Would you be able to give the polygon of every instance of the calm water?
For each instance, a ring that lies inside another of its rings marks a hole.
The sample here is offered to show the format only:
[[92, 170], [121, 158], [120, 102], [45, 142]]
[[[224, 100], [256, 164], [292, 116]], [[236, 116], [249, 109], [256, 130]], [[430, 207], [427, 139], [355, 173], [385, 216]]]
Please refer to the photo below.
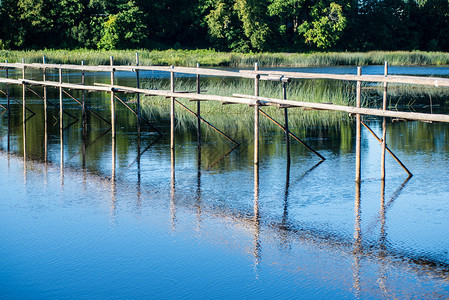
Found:
[[[292, 142], [291, 164], [287, 163], [284, 136], [275, 126], [265, 126], [261, 134], [260, 165], [256, 169], [253, 164], [252, 128], [233, 137], [242, 145], [228, 154], [234, 145], [203, 126], [203, 144], [198, 148], [195, 128], [177, 128], [175, 162], [171, 159], [168, 114], [147, 117], [165, 135], [161, 138], [147, 126], [143, 126], [140, 140], [136, 134], [136, 117], [121, 107], [119, 112], [116, 148], [114, 153], [108, 124], [90, 114], [85, 132], [81, 123], [66, 115], [62, 144], [60, 135], [57, 108], [49, 107], [47, 128], [44, 121], [42, 100], [28, 92], [28, 107], [35, 113], [27, 122], [25, 139], [23, 132], [21, 106], [13, 105], [9, 126], [6, 112], [0, 116], [0, 172], [2, 186], [0, 197], [0, 296], [7, 299], [126, 298], [239, 298], [286, 299], [449, 298], [449, 290], [449, 126], [443, 123], [388, 122], [387, 144], [414, 175], [411, 179], [391, 157], [387, 156], [387, 179], [384, 187], [380, 179], [380, 145], [366, 129], [362, 133], [362, 184], [355, 184], [355, 124], [299, 128], [291, 129], [327, 159], [323, 162], [298, 143]], [[109, 96], [93, 92], [88, 99], [89, 106], [109, 120]], [[449, 68], [391, 68], [391, 73], [408, 74], [449, 75]], [[81, 113], [76, 103], [66, 98], [66, 111], [80, 119]], [[306, 69], [354, 74], [355, 68]], [[90, 82], [107, 82], [109, 75], [97, 73], [89, 77]], [[365, 120], [377, 134], [381, 134], [380, 119]], [[133, 75], [119, 74], [119, 84], [133, 84]], [[367, 67], [364, 74], [381, 74], [382, 67]], [[446, 107], [445, 97], [433, 100], [436, 107]], [[57, 91], [49, 91], [52, 103], [59, 103]], [[70, 82], [80, 82], [79, 74], [70, 73]], [[14, 98], [21, 99], [21, 87], [15, 87]], [[30, 72], [28, 78], [39, 78], [40, 74]], [[144, 76], [163, 76], [150, 72]]]

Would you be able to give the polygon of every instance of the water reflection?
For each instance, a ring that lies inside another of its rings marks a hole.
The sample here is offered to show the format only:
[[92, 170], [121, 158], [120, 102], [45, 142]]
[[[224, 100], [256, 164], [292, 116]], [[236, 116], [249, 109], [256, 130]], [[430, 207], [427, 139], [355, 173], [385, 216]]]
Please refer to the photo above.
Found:
[[361, 182], [356, 180], [355, 187], [355, 199], [354, 210], [355, 220], [354, 231], [353, 254], [354, 261], [352, 266], [353, 272], [353, 285], [354, 293], [356, 298], [360, 298], [361, 294], [361, 262], [363, 255], [362, 237], [361, 222], [362, 218], [361, 205]]
[[[292, 147], [289, 160], [285, 146], [271, 142], [284, 135], [269, 131], [261, 139], [261, 163], [254, 165], [247, 149], [243, 147], [219, 159], [220, 163], [207, 163], [229, 146], [210, 138], [205, 130], [200, 143], [195, 137], [195, 132], [178, 134], [180, 147], [169, 151], [169, 142], [160, 137], [156, 139], [142, 127], [135, 138], [135, 122], [118, 119], [116, 140], [105, 135], [111, 129], [103, 127], [101, 120], [80, 119], [80, 126], [61, 129], [47, 121], [54, 117], [51, 110], [45, 113], [42, 129], [36, 130], [40, 115], [21, 129], [13, 110], [12, 118], [7, 120], [7, 153], [23, 140], [25, 187], [30, 190], [36, 186], [34, 180], [26, 180], [27, 170], [29, 178], [42, 171], [48, 180], [49, 194], [52, 188], [51, 181], [60, 154], [61, 183], [65, 187], [58, 192], [68, 198], [64, 208], [68, 210], [78, 207], [80, 198], [93, 207], [96, 202], [91, 195], [97, 188], [91, 182], [101, 182], [107, 188], [98, 193], [105, 197], [112, 224], [124, 236], [136, 237], [141, 235], [145, 238], [127, 240], [136, 245], [135, 249], [153, 250], [144, 240], [155, 242], [168, 257], [175, 241], [183, 240], [187, 247], [199, 242], [202, 246], [191, 250], [195, 254], [203, 248], [211, 248], [214, 254], [219, 252], [220, 240], [241, 260], [248, 260], [253, 277], [288, 283], [292, 289], [301, 284], [299, 277], [306, 278], [316, 272], [319, 281], [328, 275], [335, 287], [340, 277], [349, 278], [349, 289], [343, 284], [337, 287], [350, 293], [343, 296], [357, 298], [395, 295], [391, 291], [398, 279], [391, 272], [405, 273], [416, 286], [419, 294], [419, 278], [423, 271], [447, 281], [449, 269], [446, 257], [434, 260], [436, 251], [428, 253], [410, 250], [400, 243], [415, 243], [397, 237], [398, 226], [392, 234], [389, 229], [399, 222], [398, 212], [393, 209], [394, 202], [402, 210], [407, 199], [421, 189], [420, 185], [408, 184], [409, 178], [403, 181], [389, 174], [388, 181], [380, 181], [380, 208], [378, 200], [379, 189], [377, 180], [363, 182], [363, 195], [360, 182], [353, 186], [352, 131], [339, 132], [340, 138], [333, 139], [338, 129], [320, 129], [322, 138], [314, 144], [327, 152], [329, 159], [306, 168], [314, 159], [305, 151]], [[153, 229], [152, 222], [161, 215], [166, 219], [160, 223], [171, 229], [171, 240], [166, 243], [154, 239], [161, 228]], [[118, 247], [115, 258], [133, 254], [120, 247], [121, 240], [110, 240], [111, 248]], [[146, 226], [139, 227], [128, 215], [127, 204]], [[371, 160], [366, 156], [364, 172], [369, 172], [369, 162], [378, 169], [378, 158]], [[183, 266], [184, 261], [167, 259], [164, 267], [169, 268], [176, 263]], [[140, 257], [136, 265], [147, 259], [152, 263], [155, 259], [145, 257], [148, 253], [139, 252]], [[213, 269], [227, 267], [212, 259]], [[362, 152], [368, 151], [366, 141], [362, 139]], [[195, 238], [189, 237], [189, 225], [193, 228]], [[192, 263], [191, 269], [201, 268], [201, 263]], [[33, 168], [26, 168], [26, 162], [33, 161]], [[78, 187], [81, 181], [84, 190], [80, 191], [70, 185]], [[77, 169], [83, 170], [80, 181], [77, 176]], [[125, 222], [115, 222], [123, 213]], [[311, 271], [306, 268], [307, 262], [315, 266]], [[87, 235], [94, 229], [90, 227], [84, 231]], [[252, 249], [241, 255], [240, 249]], [[40, 137], [38, 144], [31, 136]], [[139, 266], [126, 266], [137, 271]], [[45, 162], [40, 171], [38, 162]], [[326, 269], [323, 262], [327, 262], [331, 268]], [[374, 214], [376, 219], [366, 224]], [[445, 149], [446, 145], [439, 145], [439, 149]], [[39, 148], [45, 149], [39, 156]], [[376, 198], [375, 206], [370, 200]], [[405, 157], [410, 161], [416, 157]]]

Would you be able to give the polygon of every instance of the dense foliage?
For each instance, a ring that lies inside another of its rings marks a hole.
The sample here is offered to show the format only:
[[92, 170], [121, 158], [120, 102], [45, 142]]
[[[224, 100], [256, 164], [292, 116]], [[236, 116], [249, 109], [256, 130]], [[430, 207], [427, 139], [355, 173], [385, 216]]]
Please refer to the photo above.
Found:
[[449, 51], [449, 0], [377, 0], [373, 1], [335, 0], [152, 0], [0, 0], [0, 49], [84, 48], [95, 49], [118, 49], [141, 48], [159, 49], [170, 48], [214, 48], [218, 50], [247, 52], [254, 51], [298, 52], [323, 49], [346, 51], [389, 50], [429, 50]]

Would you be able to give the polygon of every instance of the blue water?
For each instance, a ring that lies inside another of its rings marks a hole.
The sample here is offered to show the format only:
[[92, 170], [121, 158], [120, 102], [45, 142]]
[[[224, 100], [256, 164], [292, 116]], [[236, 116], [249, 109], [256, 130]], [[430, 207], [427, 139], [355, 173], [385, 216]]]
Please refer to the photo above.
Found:
[[[354, 183], [355, 161], [355, 144], [353, 128], [340, 127], [321, 129], [320, 135], [299, 135], [327, 159], [323, 162], [296, 142], [292, 142], [292, 163], [287, 165], [284, 135], [274, 127], [261, 132], [260, 166], [256, 168], [252, 162], [252, 141], [242, 135], [241, 146], [224, 158], [220, 159], [232, 146], [213, 131], [204, 131], [205, 139], [199, 153], [194, 131], [178, 129], [174, 165], [167, 135], [154, 143], [156, 137], [147, 127], [142, 133], [140, 150], [133, 119], [121, 110], [115, 156], [107, 127], [92, 116], [87, 140], [83, 142], [80, 121], [65, 130], [62, 151], [56, 113], [49, 114], [47, 162], [44, 157], [42, 102], [30, 95], [29, 107], [37, 114], [27, 122], [26, 153], [24, 157], [20, 105], [13, 108], [9, 151], [6, 113], [1, 116], [0, 150], [0, 297], [7, 299], [208, 299], [212, 298], [263, 299], [370, 299], [449, 298], [449, 183], [448, 178], [449, 160], [448, 125], [413, 122], [388, 122], [387, 144], [415, 176], [410, 178], [391, 157], [387, 157], [387, 178], [384, 189], [380, 177], [380, 145], [366, 129], [362, 131], [362, 184]], [[381, 131], [381, 121], [375, 119], [366, 121], [379, 136]], [[169, 129], [167, 122], [160, 119], [159, 127], [165, 134]], [[79, 116], [79, 110], [72, 104], [65, 109]]]

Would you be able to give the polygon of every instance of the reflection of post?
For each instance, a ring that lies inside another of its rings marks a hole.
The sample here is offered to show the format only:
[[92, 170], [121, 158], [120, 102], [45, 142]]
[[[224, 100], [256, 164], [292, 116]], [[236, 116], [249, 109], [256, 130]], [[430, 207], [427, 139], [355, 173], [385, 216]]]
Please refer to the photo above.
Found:
[[[170, 130], [171, 128], [170, 135], [170, 141], [171, 149], [174, 149], [175, 143], [175, 98], [171, 96], [170, 123]], [[172, 70], [170, 73], [170, 91], [174, 93], [175, 87], [174, 77], [174, 73]], [[172, 69], [175, 67], [173, 65], [169, 67]]]
[[354, 247], [353, 252], [354, 256], [353, 273], [353, 285], [355, 292], [356, 299], [360, 297], [361, 285], [361, 277], [360, 273], [361, 261], [362, 241], [361, 224], [361, 186], [360, 182], [356, 182], [355, 199], [355, 205], [354, 209], [355, 213], [355, 219], [354, 242]]
[[385, 223], [386, 225], [385, 219], [386, 215], [385, 196], [385, 180], [381, 180], [381, 202], [380, 215], [381, 223], [379, 243], [380, 252], [379, 253], [380, 265], [379, 263], [380, 268], [379, 273], [379, 280], [378, 280], [380, 288], [382, 292], [385, 297], [387, 296], [387, 285], [386, 287], [387, 279], [387, 267], [385, 266], [386, 246], [386, 232]]
[[[111, 90], [111, 117], [112, 135], [112, 139], [115, 139], [116, 135], [115, 112], [115, 94], [113, 90]], [[111, 71], [111, 86], [115, 85], [114, 84], [115, 78], [115, 73], [113, 68]], [[113, 56], [110, 56], [110, 65], [113, 66], [114, 62]]]
[[137, 161], [137, 206], [140, 211], [141, 205], [141, 142], [140, 129], [140, 125], [138, 125], [138, 129], [137, 146], [137, 154], [138, 152]]
[[83, 129], [82, 138], [82, 161], [83, 179], [84, 187], [86, 190], [87, 179], [86, 160], [87, 139], [87, 124], [83, 119], [82, 125]]
[[64, 128], [60, 127], [60, 163], [61, 181], [61, 185], [64, 185], [64, 142], [63, 129]]
[[[202, 144], [201, 143], [201, 101], [197, 101], [197, 135], [198, 145]], [[200, 94], [201, 92], [200, 80], [200, 76], [201, 75], [197, 74], [197, 93]], [[199, 62], [198, 64], [197, 62], [197, 68], [201, 67], [200, 66]]]
[[171, 214], [172, 230], [176, 230], [176, 216], [175, 195], [175, 149], [171, 149], [171, 175], [170, 188], [171, 186], [170, 193], [170, 210]]
[[[386, 129], [387, 131], [386, 124], [386, 119], [387, 118], [383, 117], [382, 130], [382, 141], [381, 148], [382, 146], [381, 155], [381, 180], [385, 180], [386, 175], [385, 164], [386, 144]], [[384, 82], [383, 100], [383, 104], [382, 109], [386, 111], [387, 105], [387, 82]], [[386, 78], [388, 75], [388, 62], [385, 62], [384, 69], [384, 74]]]
[[116, 199], [116, 150], [116, 139], [114, 138], [112, 139], [111, 156], [112, 160], [111, 165], [112, 165], [111, 172], [111, 215], [113, 223], [115, 226], [116, 210], [117, 206]]
[[254, 168], [254, 213], [253, 217], [254, 229], [254, 248], [253, 253], [255, 261], [255, 267], [256, 272], [261, 261], [261, 253], [260, 230], [260, 222], [259, 199], [259, 195], [260, 191], [259, 186], [259, 165], [255, 163]]
[[[256, 100], [254, 115], [254, 164], [258, 164], [259, 162], [259, 102], [260, 101]], [[255, 82], [254, 87], [255, 85], [255, 96], [258, 97], [259, 95], [259, 76], [256, 75]], [[255, 68], [254, 66], [255, 71], [259, 71], [259, 67], [258, 63], [255, 63]]]
[[291, 247], [291, 243], [289, 237], [288, 227], [289, 222], [288, 209], [289, 189], [290, 185], [290, 162], [288, 159], [287, 163], [286, 176], [286, 181], [284, 195], [284, 203], [282, 220], [281, 229], [283, 229], [281, 232], [281, 241], [284, 249], [290, 249]]
[[196, 219], [197, 231], [199, 231], [200, 227], [202, 214], [201, 199], [202, 194], [201, 191], [201, 174], [202, 176], [201, 169], [201, 144], [198, 144], [197, 151], [197, 186], [196, 205]]
[[[356, 177], [355, 181], [360, 183], [361, 177], [361, 115], [357, 113], [356, 118], [356, 174], [355, 178]], [[356, 107], [359, 108], [361, 107], [361, 81], [357, 81]], [[357, 67], [357, 76], [361, 76], [362, 72], [361, 67]]]

